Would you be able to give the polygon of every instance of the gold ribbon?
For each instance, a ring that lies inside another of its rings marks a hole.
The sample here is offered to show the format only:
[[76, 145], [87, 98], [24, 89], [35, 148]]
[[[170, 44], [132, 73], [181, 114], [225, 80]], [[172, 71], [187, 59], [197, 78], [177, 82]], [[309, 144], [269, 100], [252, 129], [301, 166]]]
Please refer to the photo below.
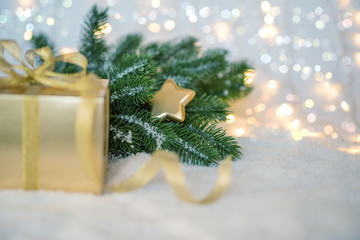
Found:
[[186, 186], [186, 182], [180, 165], [178, 156], [174, 153], [162, 150], [158, 150], [153, 153], [151, 157], [133, 176], [121, 183], [106, 187], [107, 190], [117, 192], [126, 192], [135, 190], [149, 183], [162, 168], [164, 168], [166, 179], [172, 189], [179, 198], [190, 203], [202, 204], [214, 202], [222, 196], [226, 191], [230, 183], [231, 177], [231, 169], [232, 163], [230, 155], [220, 163], [218, 177], [215, 185], [211, 193], [206, 197], [200, 200], [193, 197]]
[[[103, 88], [98, 78], [92, 74], [86, 75], [87, 61], [85, 57], [77, 52], [55, 57], [48, 47], [27, 51], [25, 55], [26, 62], [33, 68], [28, 67], [21, 58], [21, 51], [17, 43], [11, 40], [0, 40], [0, 72], [5, 73], [7, 77], [0, 78], [0, 87], [17, 87], [35, 84], [79, 92], [82, 99], [77, 111], [75, 126], [76, 147], [81, 164], [85, 173], [94, 183], [103, 185], [101, 177], [96, 171], [95, 164], [99, 155], [96, 151], [93, 131], [95, 122], [96, 104], [95, 98], [99, 90]], [[231, 173], [231, 157], [227, 157], [220, 165], [218, 179], [212, 192], [206, 198], [199, 200], [193, 198], [186, 186], [186, 182], [177, 155], [163, 150], [158, 150], [153, 153], [151, 158], [131, 177], [123, 182], [112, 186], [104, 187], [109, 191], [124, 192], [137, 189], [149, 183], [163, 167], [166, 179], [177, 196], [185, 201], [192, 203], [210, 203], [221, 197], [227, 189], [230, 183]], [[22, 137], [23, 145], [23, 188], [27, 190], [38, 189], [39, 167], [39, 123], [38, 116], [39, 112], [37, 92], [28, 93], [24, 96]], [[83, 69], [77, 73], [63, 74], [53, 72], [56, 61], [72, 63], [79, 66]], [[19, 64], [16, 65], [10, 64], [5, 58], [5, 50], [9, 52]], [[44, 62], [38, 67], [34, 68], [34, 60], [36, 55], [40, 56]], [[108, 129], [108, 122], [106, 128]]]

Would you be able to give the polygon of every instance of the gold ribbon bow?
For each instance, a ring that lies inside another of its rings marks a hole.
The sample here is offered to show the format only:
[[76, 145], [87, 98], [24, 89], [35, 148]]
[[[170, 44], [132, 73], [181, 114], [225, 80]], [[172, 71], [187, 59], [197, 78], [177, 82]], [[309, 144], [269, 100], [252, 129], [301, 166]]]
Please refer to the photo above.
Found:
[[[27, 51], [25, 55], [26, 62], [31, 66], [31, 68], [26, 65], [21, 56], [21, 51], [17, 43], [11, 40], [0, 40], [0, 72], [4, 73], [8, 76], [0, 78], [0, 88], [5, 87], [13, 87], [26, 86], [30, 84], [35, 84], [74, 91], [79, 93], [82, 98], [82, 102], [78, 108], [75, 125], [76, 146], [79, 158], [86, 175], [97, 184], [102, 184], [101, 176], [95, 172], [95, 164], [98, 154], [95, 152], [93, 127], [95, 123], [95, 118], [96, 102], [94, 98], [97, 94], [99, 90], [103, 88], [98, 78], [92, 74], [86, 75], [87, 63], [87, 59], [82, 55], [78, 53], [69, 53], [55, 58], [49, 47], [32, 50]], [[152, 180], [159, 171], [164, 168], [166, 179], [177, 196], [185, 201], [193, 203], [209, 203], [214, 201], [221, 197], [227, 189], [230, 183], [231, 173], [231, 157], [227, 157], [219, 166], [219, 175], [213, 191], [204, 199], [198, 200], [192, 197], [186, 186], [186, 182], [180, 166], [179, 159], [176, 154], [162, 150], [158, 150], [153, 153], [151, 158], [131, 177], [123, 182], [115, 185], [106, 187], [107, 190], [119, 192], [124, 192], [137, 189], [145, 185]], [[38, 189], [39, 166], [39, 128], [37, 95], [26, 95], [24, 98], [23, 121], [23, 141], [24, 189]], [[82, 68], [80, 72], [69, 74], [64, 74], [53, 72], [53, 69], [57, 61], [76, 64]], [[8, 62], [5, 58], [5, 50], [9, 52], [18, 63], [18, 65], [14, 65]], [[36, 55], [40, 56], [44, 62], [37, 68], [34, 67], [34, 60]]]

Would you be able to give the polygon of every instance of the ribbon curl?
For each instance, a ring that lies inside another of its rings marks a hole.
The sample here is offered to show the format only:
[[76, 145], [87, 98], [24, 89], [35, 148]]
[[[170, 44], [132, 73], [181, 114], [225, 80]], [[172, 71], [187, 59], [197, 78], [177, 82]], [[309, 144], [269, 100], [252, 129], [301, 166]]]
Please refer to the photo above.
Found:
[[106, 187], [107, 190], [115, 192], [126, 192], [135, 190], [149, 183], [162, 168], [164, 168], [165, 178], [172, 189], [179, 198], [189, 203], [202, 204], [214, 202], [224, 194], [228, 188], [231, 178], [231, 169], [232, 163], [231, 156], [228, 157], [220, 163], [218, 177], [212, 192], [206, 197], [202, 199], [195, 199], [191, 194], [186, 185], [185, 177], [181, 169], [179, 158], [175, 153], [162, 150], [157, 150], [152, 155], [150, 159], [131, 177], [121, 183]]

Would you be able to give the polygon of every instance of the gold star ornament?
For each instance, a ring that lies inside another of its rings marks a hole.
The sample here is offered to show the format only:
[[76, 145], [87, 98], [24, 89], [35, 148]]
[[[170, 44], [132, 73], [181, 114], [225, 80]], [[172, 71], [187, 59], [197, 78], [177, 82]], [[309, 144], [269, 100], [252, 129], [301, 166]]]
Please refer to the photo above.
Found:
[[153, 99], [151, 100], [150, 104], [152, 107], [152, 113], [155, 117], [164, 119], [164, 118], [173, 120], [179, 122], [183, 122], [185, 119], [185, 107], [194, 97], [196, 93], [195, 91], [188, 89], [179, 88], [173, 79], [168, 79], [163, 85], [160, 90], [156, 93]]

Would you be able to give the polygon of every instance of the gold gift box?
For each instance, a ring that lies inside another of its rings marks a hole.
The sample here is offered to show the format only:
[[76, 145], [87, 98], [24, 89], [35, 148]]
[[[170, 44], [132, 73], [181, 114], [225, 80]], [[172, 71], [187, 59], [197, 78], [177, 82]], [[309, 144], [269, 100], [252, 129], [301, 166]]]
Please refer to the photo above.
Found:
[[[76, 145], [75, 132], [75, 123], [79, 106], [83, 99], [79, 96], [69, 91], [52, 88], [42, 87], [35, 85], [28, 87], [23, 87], [0, 89], [0, 189], [4, 189], [23, 188], [25, 179], [24, 172], [24, 154], [26, 154], [23, 148], [23, 117], [24, 98], [29, 95], [36, 95], [38, 108], [39, 144], [37, 178], [38, 189], [59, 190], [78, 192], [92, 192], [98, 194], [102, 192], [102, 184], [104, 181], [107, 166], [108, 116], [108, 91], [105, 89], [100, 90], [98, 96], [93, 100], [96, 101], [95, 122], [93, 125], [94, 143], [94, 149], [98, 156], [93, 159], [97, 159], [92, 163], [89, 163], [93, 169], [94, 173], [100, 178], [98, 182], [93, 181], [87, 174], [84, 168], [84, 163], [80, 161]], [[107, 87], [109, 81], [103, 80], [103, 85]]]

